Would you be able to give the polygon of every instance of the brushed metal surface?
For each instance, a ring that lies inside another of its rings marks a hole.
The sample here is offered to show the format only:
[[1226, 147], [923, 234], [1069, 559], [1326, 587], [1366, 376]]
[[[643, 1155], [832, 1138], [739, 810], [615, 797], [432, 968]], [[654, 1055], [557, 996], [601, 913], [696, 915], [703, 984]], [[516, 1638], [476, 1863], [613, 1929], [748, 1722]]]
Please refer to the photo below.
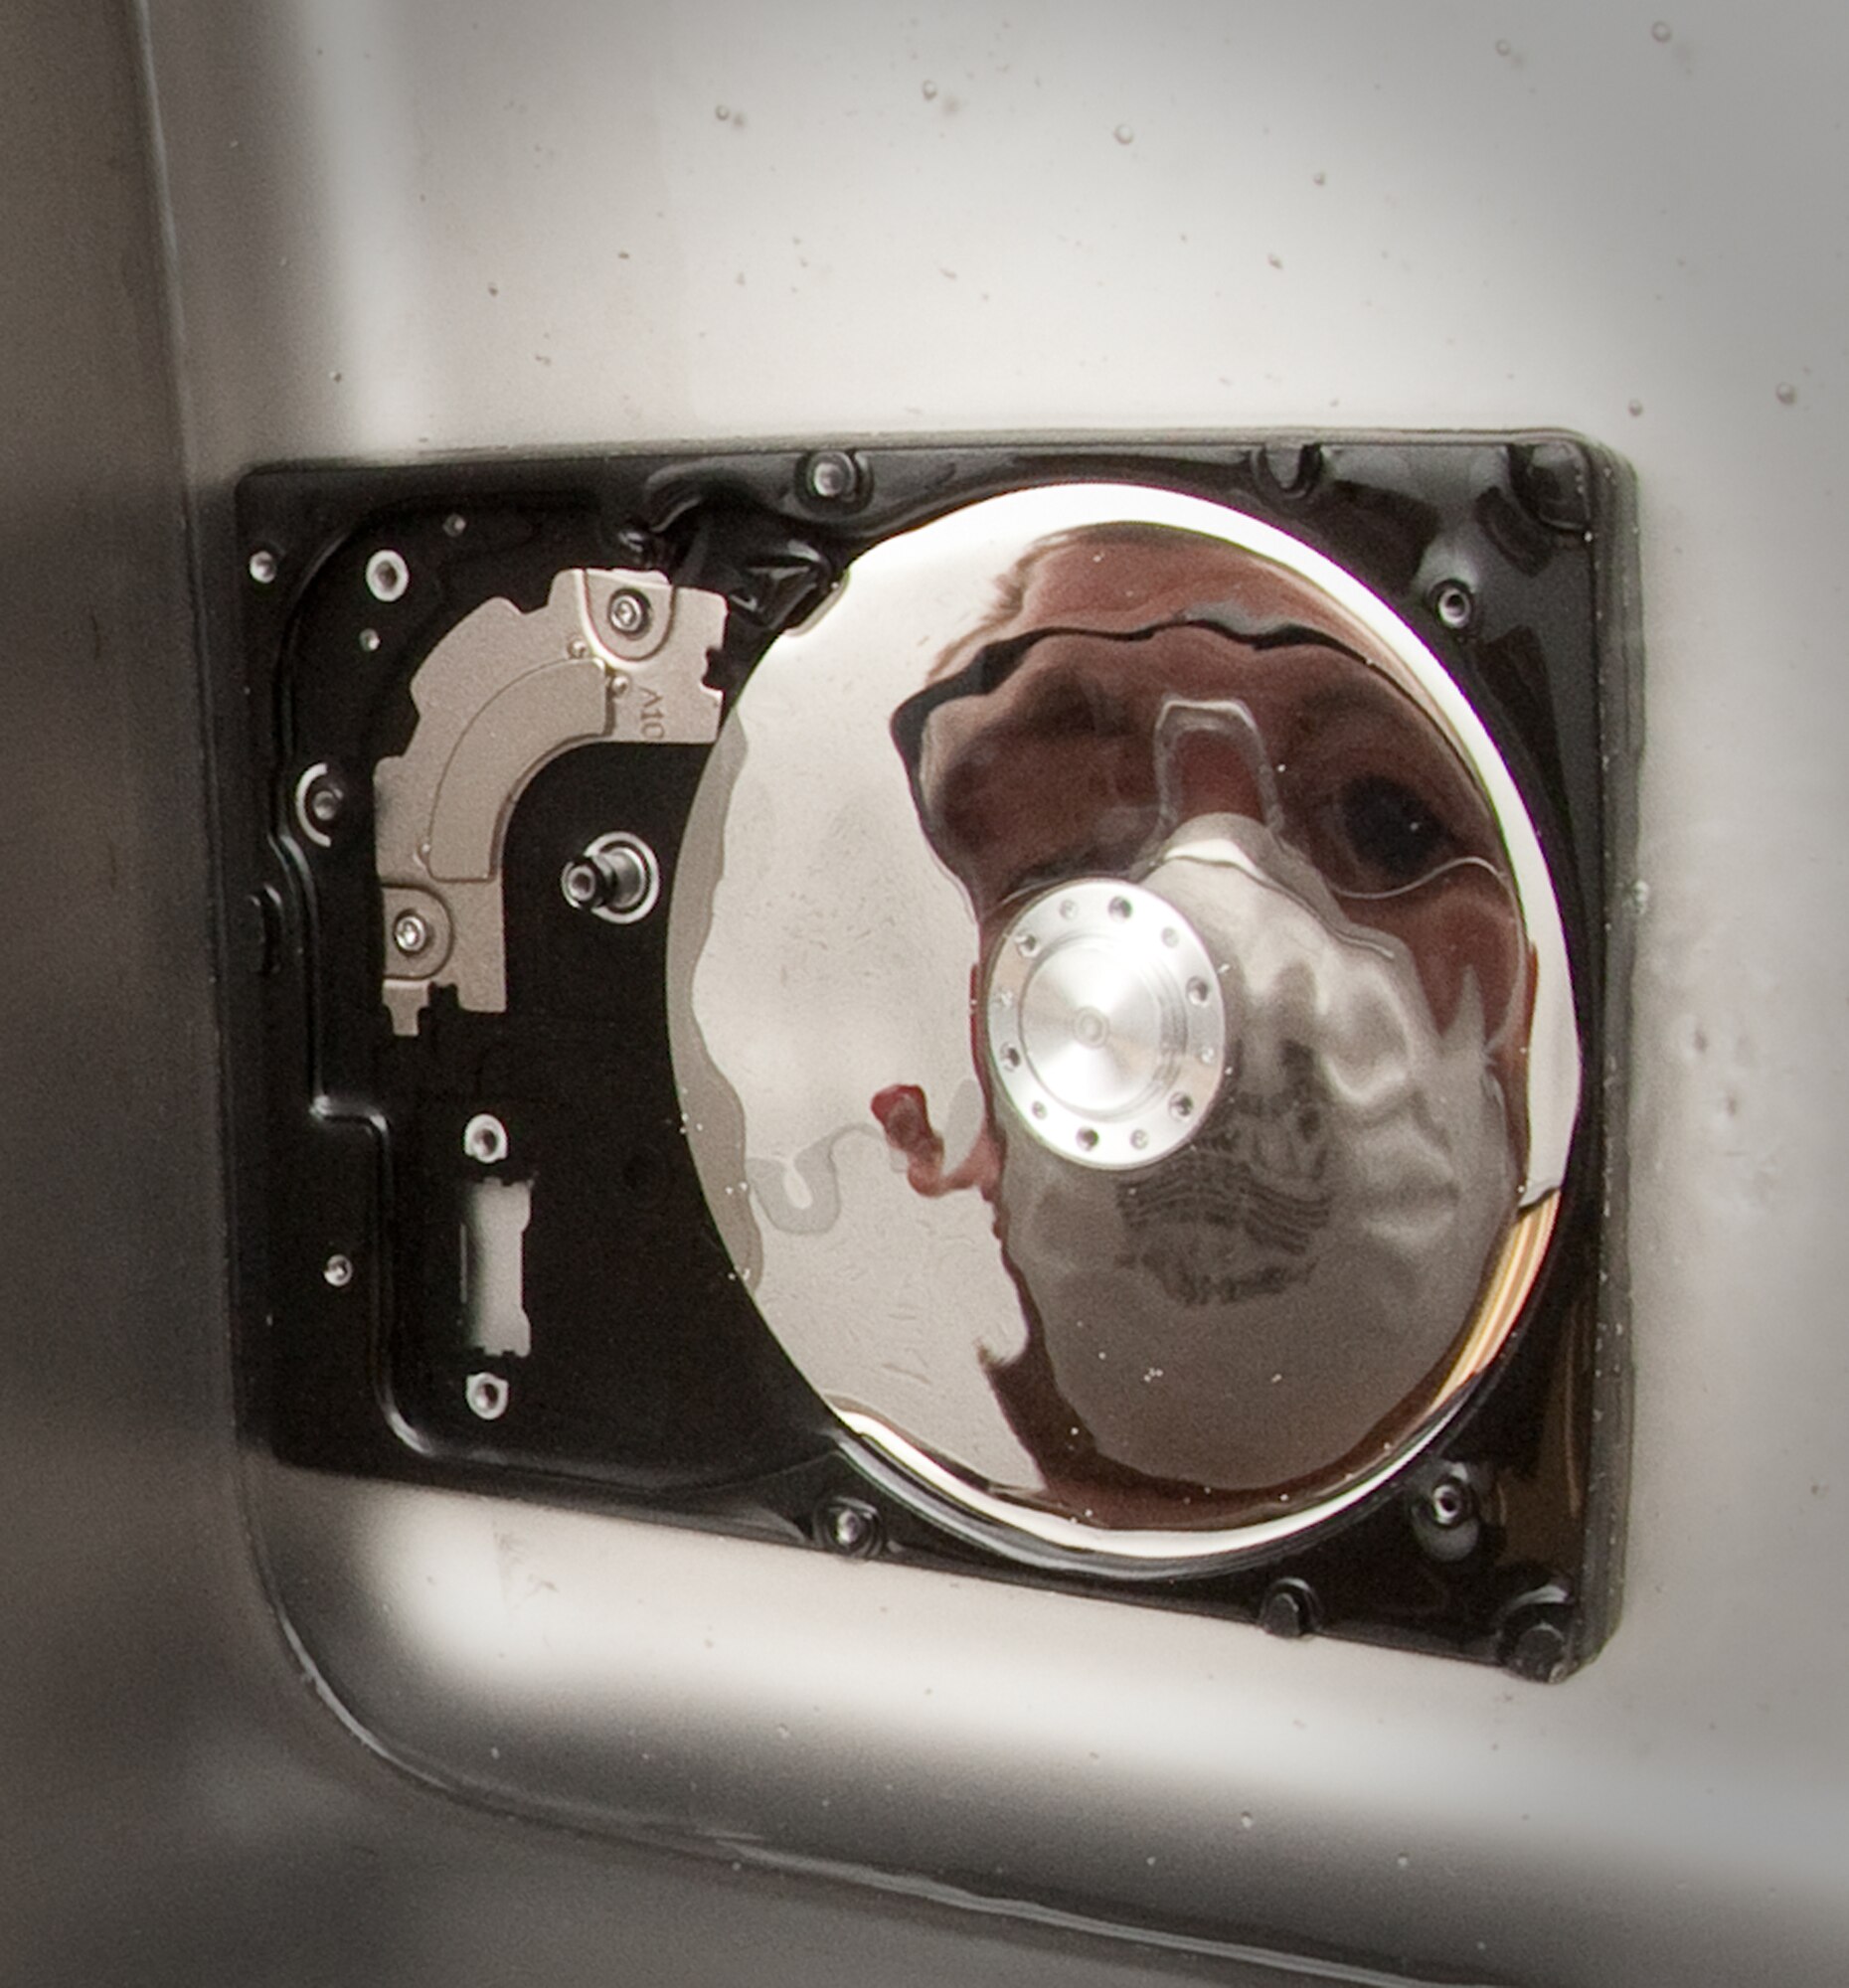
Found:
[[[1845, 1170], [1843, 675], [1834, 490], [1844, 437], [1840, 19], [1795, 5], [1752, 16], [1703, 0], [1663, 22], [1623, 8], [1344, 10], [1055, 7], [682, 6], [197, 5], [145, 0], [177, 270], [182, 421], [210, 597], [242, 557], [214, 534], [212, 496], [243, 465], [286, 456], [884, 430], [1565, 424], [1616, 442], [1638, 468], [1651, 700], [1636, 899], [1642, 910], [1631, 1146], [1637, 1406], [1627, 1612], [1602, 1656], [1554, 1691], [1423, 1661], [734, 1545], [585, 1517], [254, 1471], [252, 1514], [297, 1635], [350, 1715], [408, 1763], [488, 1803], [1071, 1903], [1093, 1912], [1541, 1983], [1840, 1978], [1849, 1934], [1834, 1848], [1849, 1836], [1849, 1730], [1839, 1694], [1849, 1577], [1839, 1541], [1849, 1355], [1836, 1324], [1849, 1244], [1835, 1207]], [[187, 1235], [186, 1276], [212, 1279], [203, 1040], [121, 1074], [138, 1160], [88, 1175], [104, 1105], [78, 1053], [97, 1036], [49, 1004], [44, 965], [29, 1085], [66, 1074], [81, 1104], [51, 1145], [104, 1234], [102, 1194], [136, 1213], [105, 1258], [81, 1261], [99, 1359]], [[193, 1031], [209, 1026], [201, 968], [167, 949], [201, 928], [197, 845], [136, 929]], [[178, 775], [120, 716], [136, 828], [170, 823]], [[189, 711], [104, 648], [115, 696], [181, 751]], [[85, 978], [114, 919], [54, 951], [76, 1002], [127, 1002], [126, 981]], [[69, 1303], [55, 1241], [33, 1242], [40, 1304]], [[196, 1338], [193, 1405], [225, 1402], [220, 1357]], [[84, 815], [97, 862], [123, 801]], [[92, 656], [62, 606], [56, 653]], [[21, 906], [42, 879], [9, 857]]]

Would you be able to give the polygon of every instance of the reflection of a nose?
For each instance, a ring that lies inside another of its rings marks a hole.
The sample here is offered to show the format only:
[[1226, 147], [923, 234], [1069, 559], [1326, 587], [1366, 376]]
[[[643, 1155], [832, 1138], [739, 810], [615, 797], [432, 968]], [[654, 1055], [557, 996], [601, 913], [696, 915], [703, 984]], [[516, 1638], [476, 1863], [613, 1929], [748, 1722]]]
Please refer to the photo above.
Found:
[[1178, 730], [1163, 743], [1167, 753], [1162, 785], [1169, 810], [1178, 821], [1214, 813], [1231, 813], [1264, 824], [1268, 816], [1266, 789], [1257, 755], [1262, 749], [1254, 736], [1216, 725], [1197, 725]]

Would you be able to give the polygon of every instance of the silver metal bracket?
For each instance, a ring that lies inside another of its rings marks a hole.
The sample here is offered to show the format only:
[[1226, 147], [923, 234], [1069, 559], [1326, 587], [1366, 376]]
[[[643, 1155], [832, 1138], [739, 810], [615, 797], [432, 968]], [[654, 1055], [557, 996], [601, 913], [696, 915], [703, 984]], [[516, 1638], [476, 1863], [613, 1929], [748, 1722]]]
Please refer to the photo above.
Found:
[[571, 568], [556, 575], [546, 606], [525, 614], [503, 597], [476, 608], [433, 648], [411, 681], [419, 721], [404, 755], [380, 760], [374, 774], [376, 868], [381, 888], [385, 963], [381, 993], [397, 1034], [414, 1035], [433, 985], [452, 985], [462, 1008], [503, 1013], [506, 1006], [502, 858], [506, 827], [525, 788], [546, 763], [585, 744], [710, 744], [716, 737], [723, 699], [703, 681], [708, 658], [724, 636], [727, 604], [722, 595], [674, 586], [660, 574]]

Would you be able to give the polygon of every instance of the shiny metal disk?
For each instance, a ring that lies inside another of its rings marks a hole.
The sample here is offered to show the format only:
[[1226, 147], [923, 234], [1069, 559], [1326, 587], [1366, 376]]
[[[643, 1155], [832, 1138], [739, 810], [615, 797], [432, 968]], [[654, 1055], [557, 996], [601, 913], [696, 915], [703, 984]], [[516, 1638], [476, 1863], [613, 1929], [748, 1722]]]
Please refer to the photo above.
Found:
[[[1543, 848], [1497, 744], [1436, 656], [1355, 577], [1269, 525], [1173, 492], [1101, 484], [1012, 491], [868, 549], [822, 610], [772, 643], [729, 714], [675, 859], [667, 946], [670, 1038], [688, 1144], [735, 1272], [797, 1372], [834, 1412], [869, 1478], [949, 1530], [1021, 1562], [1151, 1577], [1269, 1550], [1375, 1495], [1447, 1427], [1518, 1328], [1548, 1253], [1579, 1108], [1581, 1068], [1565, 934]], [[1228, 848], [1278, 839], [1294, 881], [1233, 917], [1182, 829], [1219, 819]], [[1317, 1006], [1276, 944], [1253, 943], [1309, 906], [1334, 945], [1363, 956], [1356, 999]]]

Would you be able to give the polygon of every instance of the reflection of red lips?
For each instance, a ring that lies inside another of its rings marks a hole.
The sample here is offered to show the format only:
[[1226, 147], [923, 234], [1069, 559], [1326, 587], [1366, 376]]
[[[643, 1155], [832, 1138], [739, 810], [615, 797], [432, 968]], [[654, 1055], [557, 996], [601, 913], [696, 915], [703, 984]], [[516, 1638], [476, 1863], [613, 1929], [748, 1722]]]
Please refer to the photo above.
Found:
[[869, 1106], [893, 1150], [906, 1158], [909, 1183], [917, 1193], [933, 1198], [943, 1193], [943, 1143], [931, 1127], [923, 1088], [912, 1084], [895, 1084], [876, 1093]]
[[917, 1084], [896, 1084], [881, 1089], [870, 1101], [870, 1108], [885, 1134], [890, 1148], [906, 1159], [908, 1182], [919, 1195], [932, 1199], [973, 1186], [993, 1205], [999, 1176], [999, 1154], [986, 1123], [962, 1161], [947, 1169], [944, 1165], [945, 1145], [931, 1124], [925, 1092]]

